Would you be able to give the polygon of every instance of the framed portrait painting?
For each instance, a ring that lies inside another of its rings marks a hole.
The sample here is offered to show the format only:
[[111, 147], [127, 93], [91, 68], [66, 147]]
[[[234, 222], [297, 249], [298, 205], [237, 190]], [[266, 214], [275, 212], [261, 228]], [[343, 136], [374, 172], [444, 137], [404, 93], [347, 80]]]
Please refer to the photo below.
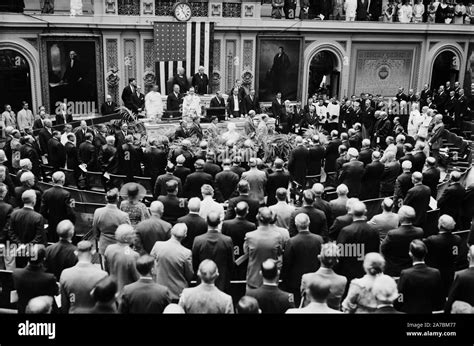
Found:
[[282, 100], [288, 100], [293, 101], [301, 99], [301, 78], [302, 58], [304, 38], [300, 36], [290, 36], [262, 35], [257, 37], [257, 41], [256, 90], [258, 90], [260, 102], [269, 102], [274, 98], [277, 92], [282, 92]]
[[54, 114], [59, 108], [59, 103], [66, 103], [72, 115], [87, 115], [98, 112], [99, 104], [104, 98], [104, 91], [102, 57], [102, 49], [99, 36], [95, 35], [82, 37], [71, 36], [41, 35], [41, 44], [43, 96], [43, 101], [50, 114]]

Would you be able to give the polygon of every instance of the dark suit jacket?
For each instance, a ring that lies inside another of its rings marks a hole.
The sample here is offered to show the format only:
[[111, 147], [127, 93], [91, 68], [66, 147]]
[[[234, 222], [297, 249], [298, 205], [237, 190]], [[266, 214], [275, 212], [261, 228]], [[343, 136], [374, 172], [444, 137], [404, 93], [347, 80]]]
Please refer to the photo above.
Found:
[[439, 269], [441, 275], [444, 298], [446, 297], [453, 281], [456, 266], [459, 259], [459, 254], [464, 253], [461, 249], [461, 239], [458, 235], [454, 235], [451, 233], [440, 233], [429, 237], [424, 240], [428, 250], [428, 253], [426, 259], [426, 264], [432, 267]]
[[55, 138], [51, 138], [48, 142], [48, 162], [55, 170], [59, 170], [59, 168], [64, 168], [66, 163], [66, 150], [64, 146], [60, 141]]
[[55, 125], [59, 125], [67, 123], [71, 123], [73, 120], [72, 114], [66, 112], [66, 119], [64, 119], [64, 115], [60, 112], [57, 112], [55, 118]]
[[244, 97], [243, 101], [243, 105], [245, 114], [249, 114], [247, 113], [251, 110], [253, 110], [257, 113], [255, 114], [260, 114], [261, 112], [258, 99], [256, 95], [254, 97], [253, 95], [253, 100], [252, 100], [250, 95], [248, 95]]
[[187, 234], [185, 238], [182, 242], [183, 246], [191, 250], [193, 245], [194, 240], [196, 237], [206, 233], [208, 228], [206, 220], [197, 214], [192, 214], [190, 213], [180, 218], [176, 221], [179, 223], [185, 223], [187, 226]]
[[423, 184], [429, 187], [431, 191], [431, 196], [436, 199], [437, 197], [437, 185], [439, 184], [440, 176], [440, 172], [439, 168], [433, 167], [432, 167], [423, 172]]
[[340, 173], [339, 179], [339, 183], [346, 184], [349, 190], [348, 197], [356, 197], [360, 196], [361, 182], [364, 172], [364, 165], [361, 161], [353, 160], [343, 164], [342, 169]]
[[274, 118], [279, 119], [282, 114], [282, 108], [284, 108], [284, 102], [281, 98], [280, 102], [281, 102], [280, 104], [276, 98], [275, 97], [272, 101], [272, 107], [271, 105], [272, 113]]
[[183, 192], [185, 197], [190, 198], [195, 197], [202, 198], [201, 189], [202, 185], [206, 184], [213, 185], [213, 179], [211, 175], [202, 171], [196, 171], [196, 172], [189, 174], [187, 177], [183, 187]]
[[78, 169], [79, 162], [78, 151], [77, 147], [72, 143], [68, 141], [65, 145], [66, 157], [67, 168], [69, 169], [76, 170]]
[[380, 192], [380, 188], [381, 178], [385, 168], [383, 164], [378, 161], [374, 161], [366, 165], [364, 173], [361, 182], [360, 199], [365, 200], [379, 198]]
[[11, 216], [10, 220], [9, 239], [12, 243], [21, 244], [33, 243], [34, 244], [46, 244], [47, 240], [45, 235], [43, 218], [40, 214], [29, 208], [24, 207], [14, 211]]
[[236, 190], [237, 185], [240, 179], [238, 175], [230, 170], [224, 170], [224, 171], [217, 173], [215, 177], [215, 190], [216, 200], [221, 203], [228, 200]]
[[151, 278], [141, 278], [137, 281], [127, 285], [123, 288], [119, 310], [121, 313], [128, 314], [137, 314], [153, 313], [160, 314], [171, 301], [170, 295], [167, 287], [156, 283]]
[[133, 105], [132, 95], [136, 92], [136, 87], [134, 87], [133, 93], [130, 85], [128, 85], [123, 89], [121, 97], [124, 105], [124, 106], [132, 111]]
[[438, 269], [432, 268], [423, 263], [424, 264], [419, 263], [402, 271], [398, 283], [398, 290], [402, 297], [402, 301], [400, 304], [400, 310], [406, 313], [413, 314], [430, 314], [434, 311], [442, 309], [444, 302], [442, 291], [442, 285], [440, 273]]
[[187, 93], [190, 87], [188, 79], [186, 76], [175, 75], [173, 78], [172, 84], [175, 85], [175, 84], [179, 85], [180, 89], [180, 93], [183, 94]]
[[285, 313], [289, 309], [295, 307], [294, 299], [293, 295], [280, 289], [276, 286], [272, 286], [263, 284], [263, 285], [256, 289], [247, 289], [246, 295], [253, 297], [258, 301], [260, 310], [261, 309], [263, 314], [281, 314]]
[[225, 100], [221, 97], [214, 96], [210, 101], [210, 108], [222, 108], [226, 107]]
[[223, 170], [222, 169], [219, 165], [218, 165], [212, 162], [205, 162], [203, 169], [204, 172], [210, 174], [214, 180], [215, 175]]
[[167, 106], [166, 110], [169, 111], [178, 111], [182, 102], [182, 97], [179, 93], [177, 97], [174, 93], [175, 92], [171, 92], [167, 97]]
[[317, 175], [321, 173], [321, 169], [323, 162], [325, 154], [325, 150], [323, 146], [319, 145], [315, 146], [313, 146], [308, 149], [308, 158], [307, 171], [307, 175]]
[[81, 144], [78, 149], [78, 153], [79, 159], [80, 164], [84, 163], [87, 164], [87, 170], [90, 171], [96, 171], [97, 169], [97, 156], [95, 148], [93, 144], [89, 142], [86, 141]]
[[329, 229], [329, 235], [332, 240], [337, 240], [341, 230], [345, 227], [353, 223], [353, 216], [350, 214], [346, 214], [341, 216], [340, 216], [335, 219], [332, 225]]
[[282, 288], [287, 291], [294, 294], [296, 303], [298, 306], [300, 298], [301, 277], [306, 273], [314, 272], [319, 268], [320, 264], [317, 256], [321, 251], [321, 246], [323, 243], [323, 239], [321, 236], [307, 232], [299, 232], [287, 242], [283, 258], [283, 262], [281, 272]]
[[379, 314], [403, 314], [403, 313], [397, 310], [392, 306], [385, 306], [378, 308], [372, 313]]
[[140, 93], [141, 94], [137, 94], [136, 92], [132, 94], [132, 109], [130, 109], [134, 112], [138, 112], [139, 109], [143, 109], [144, 107], [144, 94]]
[[197, 73], [193, 76], [192, 81], [192, 86], [196, 87], [195, 88], [196, 93], [201, 95], [209, 93], [208, 92], [208, 88], [209, 80], [207, 75], [203, 73], [202, 76], [198, 73]]
[[400, 168], [400, 163], [397, 161], [393, 161], [395, 162], [386, 163], [384, 169], [381, 179], [380, 187], [380, 191], [386, 193], [390, 194], [390, 195], [394, 193], [395, 184], [396, 180], [400, 173], [401, 167]]
[[367, 149], [362, 149], [359, 154], [358, 160], [364, 163], [365, 167], [366, 166], [371, 163], [373, 150], [369, 148]]
[[335, 172], [336, 170], [336, 161], [339, 156], [338, 149], [339, 145], [341, 145], [341, 140], [337, 139], [335, 140], [331, 140], [327, 145], [325, 153], [325, 171], [328, 172]]
[[239, 196], [232, 198], [229, 200], [225, 218], [227, 220], [235, 218], [236, 214], [235, 213], [235, 207], [239, 202], [244, 201], [248, 204], [249, 208], [248, 216], [247, 214], [246, 219], [252, 223], [256, 223], [256, 217], [260, 206], [260, 202], [256, 199], [254, 199], [247, 195], [239, 195]]
[[9, 204], [2, 200], [0, 202], [0, 243], [4, 243], [8, 238], [8, 230], [10, 222], [11, 213], [13, 212], [13, 207]]
[[386, 236], [381, 245], [381, 252], [385, 259], [386, 263], [384, 273], [391, 276], [399, 276], [402, 270], [410, 267], [412, 261], [409, 255], [409, 246], [412, 240], [417, 239], [423, 239], [423, 229], [409, 225], [401, 225], [399, 228], [389, 231]]
[[406, 196], [404, 200], [404, 205], [407, 205], [413, 207], [416, 213], [416, 220], [412, 223], [416, 226], [424, 226], [426, 218], [426, 212], [428, 211], [431, 194], [431, 190], [425, 185], [421, 184], [415, 186], [408, 191]]
[[22, 159], [29, 158], [32, 163], [32, 171], [35, 175], [35, 176], [39, 177], [41, 173], [40, 170], [40, 158], [39, 154], [41, 154], [29, 143], [22, 145], [20, 149], [20, 158]]
[[306, 180], [307, 170], [307, 166], [309, 153], [307, 149], [303, 146], [297, 146], [290, 154], [288, 164], [288, 168], [292, 179], [302, 185], [304, 185]]
[[[230, 115], [232, 115], [234, 111], [234, 108], [235, 104], [233, 94], [230, 94], [227, 100], [227, 113]], [[238, 96], [239, 110], [239, 115], [244, 114], [245, 110], [244, 109], [243, 103], [243, 99], [239, 97]]]
[[[76, 137], [76, 145], [79, 149], [79, 147], [83, 142], [85, 142], [85, 135], [82, 129], [79, 129], [74, 132], [74, 133]], [[86, 132], [87, 133], [93, 133], [91, 130], [87, 129]]]
[[417, 172], [415, 171], [422, 172], [424, 164], [426, 159], [426, 155], [421, 151], [414, 154], [413, 155], [412, 168], [412, 172]]
[[112, 101], [110, 104], [110, 105], [106, 102], [102, 104], [101, 109], [101, 113], [102, 115], [106, 115], [115, 113], [116, 109], [117, 109], [117, 105], [116, 103]]
[[229, 292], [231, 275], [234, 269], [234, 252], [232, 239], [216, 230], [208, 230], [206, 233], [196, 237], [193, 244], [192, 251], [192, 260], [195, 274], [198, 272], [199, 264], [206, 259], [210, 259], [214, 261], [218, 267], [219, 275], [215, 283], [217, 288], [225, 292]]
[[[234, 249], [234, 256], [237, 258], [243, 255], [244, 251], [243, 247], [246, 233], [256, 230], [256, 225], [248, 220], [237, 217], [231, 220], [227, 220], [222, 223], [222, 234], [229, 236], [232, 240]], [[232, 278], [236, 280], [245, 280], [247, 271], [248, 259], [239, 266], [235, 268]]]
[[[337, 241], [338, 244], [358, 244], [364, 245], [364, 253], [366, 254], [372, 252], [379, 252], [380, 239], [377, 231], [369, 224], [366, 221], [358, 220], [353, 222], [348, 226], [344, 227], [339, 234]], [[345, 257], [340, 257], [336, 272], [341, 275], [346, 276], [349, 283], [352, 279], [361, 277], [364, 275], [363, 262], [355, 256], [349, 256]]]
[[157, 200], [162, 202], [164, 206], [164, 212], [162, 216], [163, 220], [168, 222], [173, 225], [177, 222], [178, 218], [182, 217], [187, 213], [187, 209], [185, 200], [181, 199], [174, 195], [168, 195], [164, 196], [158, 196]]
[[459, 217], [461, 213], [463, 206], [464, 196], [466, 195], [466, 191], [460, 183], [456, 182], [457, 183], [450, 183], [448, 187], [444, 190], [441, 196], [438, 201], [437, 205], [440, 210], [440, 215], [447, 214], [452, 216], [456, 222], [459, 222]]
[[40, 129], [44, 128], [44, 127], [43, 123], [41, 119], [36, 119], [33, 124], [33, 130]]
[[152, 185], [154, 185], [156, 178], [160, 175], [165, 173], [165, 169], [167, 164], [167, 155], [166, 151], [155, 147], [150, 147], [145, 150], [143, 154], [144, 172], [145, 176], [148, 176], [152, 178]]
[[57, 278], [52, 274], [45, 272], [42, 265], [36, 265], [28, 264], [26, 268], [16, 269], [13, 272], [13, 277], [14, 287], [18, 294], [18, 301], [17, 305], [18, 309], [18, 313], [23, 314], [30, 299], [44, 295], [53, 297], [58, 294]]
[[289, 232], [291, 237], [297, 234], [297, 231], [295, 223], [295, 218], [298, 214], [303, 213], [307, 214], [310, 220], [309, 231], [314, 234], [320, 235], [324, 237], [328, 235], [328, 229], [326, 217], [324, 213], [320, 210], [312, 206], [304, 206], [295, 210], [292, 214], [290, 219], [290, 223]]
[[70, 206], [71, 198], [70, 193], [66, 190], [58, 186], [54, 186], [48, 189], [43, 193], [42, 200], [41, 213], [45, 218], [48, 222], [48, 233], [53, 236], [53, 239], [57, 238], [56, 231], [56, 227], [60, 221], [67, 219], [74, 223], [76, 219], [74, 212]]
[[142, 176], [141, 163], [143, 160], [143, 153], [142, 149], [131, 144], [123, 144], [121, 148], [118, 148], [119, 156], [119, 173], [126, 175], [130, 180], [134, 176]]
[[410, 173], [401, 173], [397, 178], [395, 183], [395, 187], [394, 196], [398, 199], [399, 199], [403, 200], [406, 196], [408, 191], [413, 187], [412, 178], [412, 174]]
[[267, 181], [266, 185], [267, 195], [268, 196], [267, 201], [267, 207], [273, 205], [277, 203], [276, 194], [276, 190], [279, 188], [283, 188], [287, 189], [289, 185], [290, 177], [289, 173], [286, 171], [276, 171], [269, 175]]
[[452, 305], [456, 300], [463, 301], [474, 307], [474, 266], [456, 273], [454, 280], [449, 292], [448, 299], [446, 305], [445, 312], [450, 314]]
[[51, 245], [46, 248], [46, 253], [44, 265], [47, 272], [53, 274], [56, 278], [60, 278], [61, 274], [63, 270], [74, 266], [78, 261], [77, 257], [74, 252], [77, 248], [71, 243], [66, 240], [59, 240], [56, 244]]
[[51, 140], [52, 136], [52, 132], [50, 133], [46, 128], [42, 128], [39, 132], [38, 136], [39, 138], [39, 143], [42, 155], [43, 154], [44, 155], [48, 154], [48, 143], [50, 138]]

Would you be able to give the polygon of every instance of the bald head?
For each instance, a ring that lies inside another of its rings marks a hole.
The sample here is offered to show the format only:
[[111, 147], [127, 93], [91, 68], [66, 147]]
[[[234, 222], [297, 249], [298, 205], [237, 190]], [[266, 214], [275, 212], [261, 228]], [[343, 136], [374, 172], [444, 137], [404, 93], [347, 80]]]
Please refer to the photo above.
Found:
[[219, 213], [215, 211], [211, 211], [207, 216], [207, 222], [209, 227], [213, 228], [217, 228], [221, 222], [220, 215]]
[[174, 225], [171, 230], [171, 235], [176, 239], [180, 241], [182, 240], [186, 237], [187, 233], [187, 225], [184, 223], [178, 223]]
[[380, 161], [381, 155], [379, 151], [374, 151], [372, 154], [372, 160], [374, 161], [378, 161], [379, 159]]
[[259, 209], [258, 218], [260, 225], [267, 225], [271, 223], [273, 219], [273, 215], [271, 211], [268, 207], [263, 207]]
[[236, 204], [235, 211], [236, 215], [241, 218], [245, 218], [248, 213], [249, 206], [248, 206], [247, 202], [243, 201], [240, 202]]
[[199, 212], [200, 208], [200, 206], [201, 202], [199, 198], [195, 197], [192, 197], [188, 202], [188, 210], [191, 212]]
[[399, 218], [399, 220], [401, 224], [405, 223], [406, 224], [410, 224], [414, 221], [416, 217], [416, 213], [413, 207], [409, 206], [401, 206], [398, 212]]
[[382, 202], [381, 206], [384, 211], [391, 211], [394, 203], [392, 199], [390, 198], [385, 198]]
[[150, 211], [152, 215], [161, 217], [164, 211], [164, 206], [162, 202], [160, 201], [153, 201], [150, 206]]
[[324, 191], [324, 187], [323, 185], [319, 183], [315, 183], [312, 187], [312, 191], [315, 196], [320, 197], [323, 195]]
[[21, 197], [23, 202], [25, 205], [34, 206], [36, 203], [36, 193], [35, 191], [30, 189], [23, 192]]
[[417, 184], [422, 182], [423, 177], [421, 172], [414, 172], [412, 175], [412, 180], [413, 184]]
[[440, 217], [438, 223], [438, 227], [440, 231], [448, 231], [450, 232], [454, 230], [456, 225], [456, 223], [452, 217], [449, 215], [445, 214], [441, 216]]
[[354, 203], [352, 207], [353, 215], [356, 218], [361, 218], [365, 216], [366, 211], [366, 207], [364, 203], [360, 201], [358, 201]]
[[65, 174], [61, 171], [56, 171], [58, 172], [54, 172], [52, 176], [53, 183], [57, 184], [62, 185], [65, 183]]
[[412, 167], [412, 162], [408, 160], [406, 160], [402, 162], [402, 168], [404, 172], [408, 172], [411, 171]]
[[53, 302], [53, 298], [49, 296], [40, 296], [33, 298], [29, 301], [25, 311], [26, 314], [50, 314], [52, 310]]
[[347, 196], [348, 192], [349, 192], [348, 189], [347, 185], [343, 184], [341, 184], [337, 186], [336, 191], [337, 195], [341, 197], [346, 196]]
[[57, 226], [56, 231], [60, 239], [62, 239], [70, 241], [72, 238], [74, 234], [74, 224], [69, 220], [62, 220]]
[[304, 213], [299, 213], [301, 214], [297, 214], [295, 218], [295, 224], [298, 231], [307, 231], [309, 227], [310, 223], [310, 220], [308, 215]]
[[214, 283], [217, 278], [219, 275], [217, 266], [215, 262], [211, 260], [207, 259], [205, 259], [200, 263], [198, 271], [198, 275], [204, 283], [210, 284]]

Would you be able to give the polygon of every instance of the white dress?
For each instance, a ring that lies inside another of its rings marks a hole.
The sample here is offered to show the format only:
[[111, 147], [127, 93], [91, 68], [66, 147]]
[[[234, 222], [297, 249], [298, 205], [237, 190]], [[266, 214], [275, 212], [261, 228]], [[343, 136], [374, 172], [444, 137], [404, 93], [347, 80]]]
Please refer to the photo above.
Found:
[[399, 21], [402, 23], [408, 23], [410, 22], [413, 15], [413, 9], [411, 5], [407, 4], [401, 7], [401, 9], [399, 17]]
[[349, 17], [354, 17], [356, 16], [357, 4], [357, 0], [346, 0], [344, 7], [345, 9], [346, 15], [346, 19]]
[[415, 138], [415, 137], [418, 133], [420, 126], [423, 122], [423, 116], [421, 115], [419, 111], [416, 110], [411, 112], [409, 118], [408, 123], [407, 132], [409, 136]]
[[163, 105], [162, 98], [160, 93], [155, 91], [151, 91], [145, 95], [145, 104], [146, 116], [152, 118], [158, 117], [160, 118], [163, 114]]
[[83, 13], [83, 5], [82, 0], [70, 0], [70, 14], [71, 16], [82, 15]]
[[188, 95], [184, 98], [183, 103], [183, 117], [186, 116], [192, 116], [196, 115], [199, 116], [201, 115], [201, 111], [200, 98], [196, 95]]

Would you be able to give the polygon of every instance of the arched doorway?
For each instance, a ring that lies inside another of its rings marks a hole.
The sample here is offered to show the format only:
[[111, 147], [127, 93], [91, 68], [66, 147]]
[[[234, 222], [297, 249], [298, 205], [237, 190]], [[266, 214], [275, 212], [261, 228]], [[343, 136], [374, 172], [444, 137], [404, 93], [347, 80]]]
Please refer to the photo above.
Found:
[[308, 97], [318, 92], [326, 92], [331, 97], [338, 97], [340, 78], [340, 73], [338, 67], [338, 60], [335, 54], [328, 50], [321, 50], [315, 54], [311, 60], [309, 67], [308, 92]]
[[445, 85], [446, 81], [450, 81], [452, 85], [459, 77], [459, 69], [460, 63], [457, 55], [450, 50], [446, 50], [437, 55], [434, 61], [432, 70], [431, 87], [438, 89], [440, 85]]
[[31, 79], [30, 68], [29, 64], [25, 57], [20, 53], [11, 49], [0, 49], [0, 108], [3, 113], [4, 104], [10, 104], [14, 112], [17, 113], [22, 107], [22, 101], [27, 101], [32, 109]]

